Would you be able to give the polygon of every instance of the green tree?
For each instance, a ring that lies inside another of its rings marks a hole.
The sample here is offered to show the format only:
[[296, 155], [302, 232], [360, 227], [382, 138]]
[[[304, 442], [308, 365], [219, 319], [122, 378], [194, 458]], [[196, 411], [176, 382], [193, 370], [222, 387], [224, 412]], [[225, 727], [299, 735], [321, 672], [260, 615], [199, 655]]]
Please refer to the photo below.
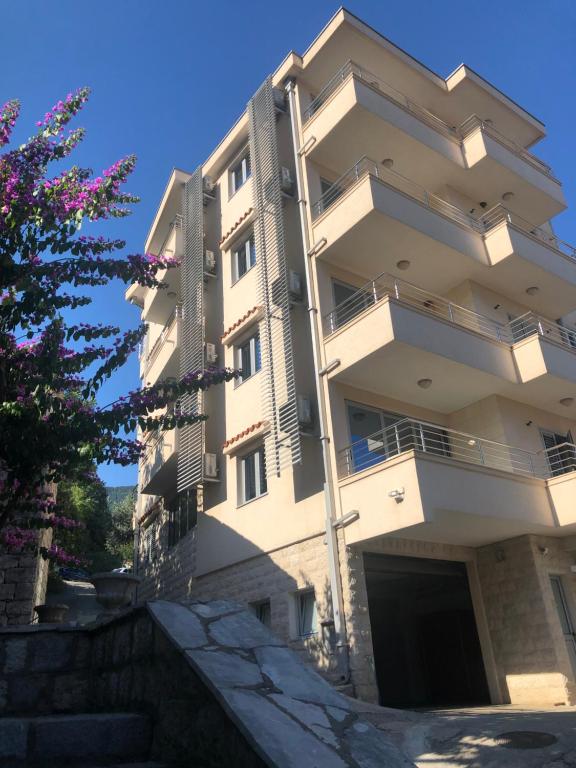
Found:
[[116, 557], [121, 565], [131, 565], [133, 558], [133, 517], [137, 496], [137, 489], [133, 488], [129, 493], [124, 496], [121, 500], [111, 505], [111, 527], [106, 542], [106, 548], [110, 554]]

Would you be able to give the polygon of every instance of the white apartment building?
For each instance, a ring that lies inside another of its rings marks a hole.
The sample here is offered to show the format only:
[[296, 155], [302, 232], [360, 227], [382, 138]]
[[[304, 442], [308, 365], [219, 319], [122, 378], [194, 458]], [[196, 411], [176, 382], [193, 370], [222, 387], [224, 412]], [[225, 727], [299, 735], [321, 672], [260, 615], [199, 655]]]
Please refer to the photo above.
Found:
[[149, 329], [140, 364], [143, 384], [212, 366], [237, 367], [242, 376], [177, 405], [209, 417], [195, 426], [145, 436], [136, 515], [139, 598], [235, 598], [250, 603], [261, 620], [361, 698], [399, 707], [501, 703], [552, 705], [576, 702], [576, 471], [576, 335], [570, 314], [576, 310], [576, 250], [555, 236], [552, 219], [566, 207], [560, 181], [530, 149], [545, 135], [544, 124], [464, 64], [443, 80], [346, 10], [340, 9], [304, 54], [290, 53], [248, 102], [247, 108], [206, 161], [193, 172], [173, 170], [146, 242], [146, 251], [178, 255], [182, 266], [166, 272], [164, 289], [129, 288], [126, 299], [139, 306]]

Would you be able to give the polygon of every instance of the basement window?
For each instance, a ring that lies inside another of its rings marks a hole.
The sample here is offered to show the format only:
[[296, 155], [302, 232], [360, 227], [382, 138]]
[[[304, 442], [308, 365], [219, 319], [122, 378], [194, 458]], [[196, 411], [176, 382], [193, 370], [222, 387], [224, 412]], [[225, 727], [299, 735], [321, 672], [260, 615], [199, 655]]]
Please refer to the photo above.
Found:
[[316, 606], [315, 593], [314, 589], [309, 589], [296, 593], [298, 630], [298, 636], [302, 638], [309, 637], [317, 633], [317, 610]]

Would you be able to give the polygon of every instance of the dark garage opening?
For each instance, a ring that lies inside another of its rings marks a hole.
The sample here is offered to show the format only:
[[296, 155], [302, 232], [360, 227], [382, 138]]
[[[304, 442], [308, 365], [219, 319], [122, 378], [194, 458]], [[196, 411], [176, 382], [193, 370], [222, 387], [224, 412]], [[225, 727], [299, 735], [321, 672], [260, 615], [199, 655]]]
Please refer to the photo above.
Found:
[[489, 695], [465, 563], [405, 557], [365, 554], [364, 558], [376, 672], [381, 705], [400, 708], [479, 705], [490, 703]]

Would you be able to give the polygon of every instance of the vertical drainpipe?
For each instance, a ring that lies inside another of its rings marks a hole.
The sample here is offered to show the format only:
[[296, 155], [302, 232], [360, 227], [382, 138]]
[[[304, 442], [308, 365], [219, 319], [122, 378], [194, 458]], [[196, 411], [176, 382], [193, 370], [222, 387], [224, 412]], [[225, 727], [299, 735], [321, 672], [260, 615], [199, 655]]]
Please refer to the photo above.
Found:
[[296, 114], [296, 96], [294, 88], [294, 79], [289, 79], [285, 86], [288, 100], [295, 164], [297, 200], [304, 251], [304, 259], [308, 312], [311, 334], [315, 387], [318, 406], [318, 415], [324, 474], [325, 525], [335, 641], [337, 669], [346, 683], [350, 677], [347, 639], [346, 635], [337, 531], [334, 526], [334, 485], [330, 458], [329, 439], [326, 428], [327, 418], [326, 399], [320, 373], [321, 368], [320, 353], [320, 336], [318, 324], [318, 310], [315, 304], [311, 272], [308, 253], [310, 248], [306, 212], [307, 201], [304, 196], [299, 137]]

